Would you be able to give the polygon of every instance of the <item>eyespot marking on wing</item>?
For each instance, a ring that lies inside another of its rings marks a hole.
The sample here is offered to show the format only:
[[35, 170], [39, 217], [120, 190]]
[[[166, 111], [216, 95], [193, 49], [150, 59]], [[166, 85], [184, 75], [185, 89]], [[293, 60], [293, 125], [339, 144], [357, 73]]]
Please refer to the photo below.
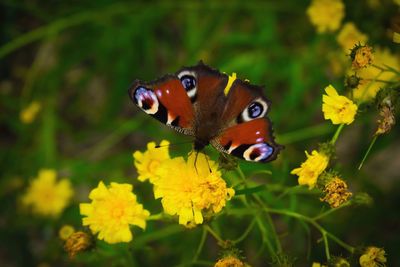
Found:
[[243, 112], [238, 116], [237, 121], [238, 123], [250, 121], [255, 119], [264, 117], [268, 109], [268, 104], [265, 100], [261, 98], [258, 98], [254, 100], [243, 110]]
[[159, 108], [159, 102], [154, 92], [151, 90], [141, 86], [139, 86], [139, 87], [135, 89], [134, 96], [135, 103], [145, 112], [148, 114], [156, 114]]
[[192, 101], [196, 98], [197, 92], [197, 78], [196, 73], [192, 71], [184, 70], [177, 75], [180, 80], [182, 84], [182, 85], [187, 93], [187, 94]]

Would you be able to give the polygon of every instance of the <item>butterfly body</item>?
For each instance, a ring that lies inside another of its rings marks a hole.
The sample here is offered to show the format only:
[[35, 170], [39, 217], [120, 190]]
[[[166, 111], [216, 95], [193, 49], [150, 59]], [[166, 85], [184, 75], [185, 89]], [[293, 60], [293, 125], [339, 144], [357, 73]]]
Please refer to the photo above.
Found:
[[273, 139], [271, 123], [265, 116], [271, 103], [263, 95], [262, 88], [241, 80], [237, 79], [228, 86], [228, 76], [215, 70], [200, 62], [197, 66], [183, 68], [174, 75], [167, 75], [152, 82], [144, 82], [136, 80], [129, 89], [129, 94], [133, 102], [145, 112], [177, 131], [187, 135], [194, 136], [194, 150], [200, 151], [206, 146], [210, 144], [221, 152], [228, 153], [249, 161], [265, 162], [275, 159], [281, 147]]

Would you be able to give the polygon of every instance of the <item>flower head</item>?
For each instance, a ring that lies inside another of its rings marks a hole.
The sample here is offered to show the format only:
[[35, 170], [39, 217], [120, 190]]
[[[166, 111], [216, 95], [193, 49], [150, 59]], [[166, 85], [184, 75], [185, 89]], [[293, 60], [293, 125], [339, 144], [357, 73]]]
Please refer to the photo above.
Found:
[[20, 119], [23, 123], [28, 124], [32, 123], [35, 119], [41, 108], [41, 106], [40, 102], [36, 101], [34, 101], [32, 102], [20, 112]]
[[337, 30], [340, 26], [342, 20], [344, 16], [344, 5], [341, 0], [312, 0], [311, 5], [307, 8], [307, 14], [311, 22], [317, 29], [317, 33], [322, 33], [332, 31], [330, 32]]
[[196, 166], [195, 163], [196, 154], [192, 152], [187, 162], [181, 157], [174, 158], [166, 161], [159, 167], [157, 174], [159, 178], [154, 181], [154, 193], [156, 198], [161, 198], [161, 202], [166, 213], [172, 215], [178, 215], [180, 224], [187, 226], [192, 226], [203, 223], [203, 212], [217, 213], [226, 205], [226, 201], [230, 199], [234, 194], [234, 190], [227, 187], [225, 181], [221, 178], [221, 174], [216, 163], [206, 158], [206, 155], [199, 153], [197, 156]]
[[146, 227], [146, 218], [150, 215], [149, 211], [145, 210], [142, 205], [137, 202], [136, 197], [132, 192], [132, 185], [128, 184], [111, 183], [111, 187], [106, 187], [104, 183], [101, 180], [96, 188], [91, 191], [89, 197], [92, 201], [89, 205], [89, 203], [80, 204], [80, 213], [86, 216], [83, 220], [83, 225], [89, 226], [93, 234], [98, 234], [98, 239], [103, 240], [108, 243], [128, 242], [132, 240], [132, 234], [130, 230], [130, 225], [135, 225], [143, 229]]
[[393, 42], [399, 44], [400, 42], [400, 33], [395, 31], [394, 33], [393, 31], [393, 35], [392, 38]]
[[86, 250], [90, 248], [92, 244], [92, 240], [90, 235], [86, 233], [81, 231], [77, 231], [70, 235], [66, 241], [64, 245], [64, 250], [68, 253], [70, 258], [72, 258], [78, 253]]
[[[393, 54], [387, 49], [378, 49], [374, 49], [374, 64], [362, 69], [357, 70], [357, 75], [361, 78], [359, 86], [353, 91], [353, 95], [355, 100], [362, 101], [368, 101], [374, 98], [379, 90], [387, 85], [387, 84], [381, 81], [398, 80], [395, 73], [388, 71], [383, 72], [378, 68], [374, 65], [381, 66], [387, 66], [396, 70], [400, 69], [400, 64], [398, 55]], [[378, 82], [374, 79], [380, 80]]]
[[359, 31], [354, 23], [350, 22], [346, 22], [343, 26], [341, 30], [337, 36], [337, 41], [346, 53], [347, 52], [355, 46], [356, 44], [361, 43], [365, 43], [368, 39], [367, 35], [364, 34]]
[[356, 70], [367, 67], [368, 66], [372, 63], [373, 59], [373, 51], [371, 47], [366, 45], [356, 45], [352, 50], [350, 56], [352, 60], [352, 67], [355, 71]]
[[344, 258], [340, 257], [335, 257], [335, 256], [331, 258], [328, 264], [329, 266], [336, 267], [350, 267], [350, 263]]
[[215, 263], [214, 267], [244, 267], [249, 266], [235, 256], [233, 255], [228, 255], [220, 259]]
[[378, 127], [375, 133], [375, 135], [379, 135], [384, 134], [389, 132], [395, 124], [396, 122], [395, 117], [394, 110], [391, 106], [387, 105], [385, 105], [380, 109], [379, 116], [380, 114], [380, 118], [378, 121]]
[[344, 96], [340, 96], [337, 92], [333, 86], [330, 85], [324, 89], [327, 95], [323, 95], [323, 103], [322, 108], [324, 115], [324, 119], [330, 119], [333, 124], [351, 124], [354, 120], [357, 110], [357, 106], [351, 100]]
[[341, 179], [339, 177], [335, 177], [327, 183], [324, 188], [323, 191], [326, 195], [320, 200], [327, 202], [332, 208], [336, 208], [343, 204], [345, 202], [351, 197], [352, 193], [348, 191], [348, 187], [346, 183]]
[[30, 207], [35, 214], [47, 216], [51, 216], [55, 217], [61, 214], [61, 213], [69, 203], [70, 200], [73, 194], [73, 190], [69, 180], [65, 178], [57, 182], [56, 178], [57, 174], [55, 170], [49, 169], [40, 170], [37, 178], [32, 181], [22, 198], [22, 202], [24, 206]]
[[300, 167], [292, 170], [291, 173], [292, 174], [299, 176], [298, 181], [299, 185], [308, 185], [311, 190], [316, 184], [319, 175], [325, 170], [329, 163], [329, 159], [326, 155], [315, 150], [313, 150], [311, 155], [306, 152], [307, 160], [302, 163]]
[[133, 153], [134, 163], [135, 166], [139, 175], [137, 180], [142, 181], [149, 179], [152, 184], [155, 178], [156, 178], [155, 174], [161, 162], [162, 162], [170, 158], [168, 148], [169, 142], [165, 140], [160, 142], [160, 147], [156, 147], [155, 142], [151, 142], [147, 144], [147, 149], [144, 153], [137, 151]]
[[60, 239], [65, 240], [67, 240], [69, 236], [71, 236], [75, 231], [74, 227], [70, 225], [65, 225], [61, 227], [59, 231], [59, 235]]
[[360, 257], [359, 262], [361, 266], [362, 267], [377, 267], [386, 266], [386, 261], [385, 252], [382, 248], [372, 247], [372, 246], [367, 248], [362, 256]]

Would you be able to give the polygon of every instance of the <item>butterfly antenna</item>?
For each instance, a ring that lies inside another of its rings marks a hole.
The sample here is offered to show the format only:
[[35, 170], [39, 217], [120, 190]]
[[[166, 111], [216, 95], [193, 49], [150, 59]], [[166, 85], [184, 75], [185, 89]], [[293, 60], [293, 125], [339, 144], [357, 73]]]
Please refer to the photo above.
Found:
[[197, 174], [198, 174], [197, 165], [197, 160], [199, 152], [198, 151], [194, 152], [196, 153], [195, 157], [194, 166]]
[[207, 156], [205, 156], [208, 167], [210, 173], [212, 173], [212, 170], [210, 166], [209, 161]]

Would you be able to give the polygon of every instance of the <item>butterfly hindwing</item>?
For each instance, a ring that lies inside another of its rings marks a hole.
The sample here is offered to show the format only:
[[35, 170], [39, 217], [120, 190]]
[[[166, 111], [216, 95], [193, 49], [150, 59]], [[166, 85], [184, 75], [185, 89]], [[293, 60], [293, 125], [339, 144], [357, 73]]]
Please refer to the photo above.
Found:
[[265, 118], [260, 118], [235, 125], [226, 129], [216, 138], [212, 140], [211, 144], [219, 150], [221, 151], [249, 161], [265, 162], [270, 161], [275, 159], [281, 147], [274, 142], [272, 135], [272, 128], [270, 122]]
[[228, 93], [225, 109], [222, 116], [226, 124], [226, 128], [222, 130], [218, 137], [212, 140], [212, 144], [221, 151], [249, 161], [266, 162], [275, 159], [281, 147], [274, 142], [272, 127], [270, 121], [265, 116], [269, 110], [270, 103], [264, 96], [261, 87], [252, 85], [247, 82], [239, 80], [235, 80]]

